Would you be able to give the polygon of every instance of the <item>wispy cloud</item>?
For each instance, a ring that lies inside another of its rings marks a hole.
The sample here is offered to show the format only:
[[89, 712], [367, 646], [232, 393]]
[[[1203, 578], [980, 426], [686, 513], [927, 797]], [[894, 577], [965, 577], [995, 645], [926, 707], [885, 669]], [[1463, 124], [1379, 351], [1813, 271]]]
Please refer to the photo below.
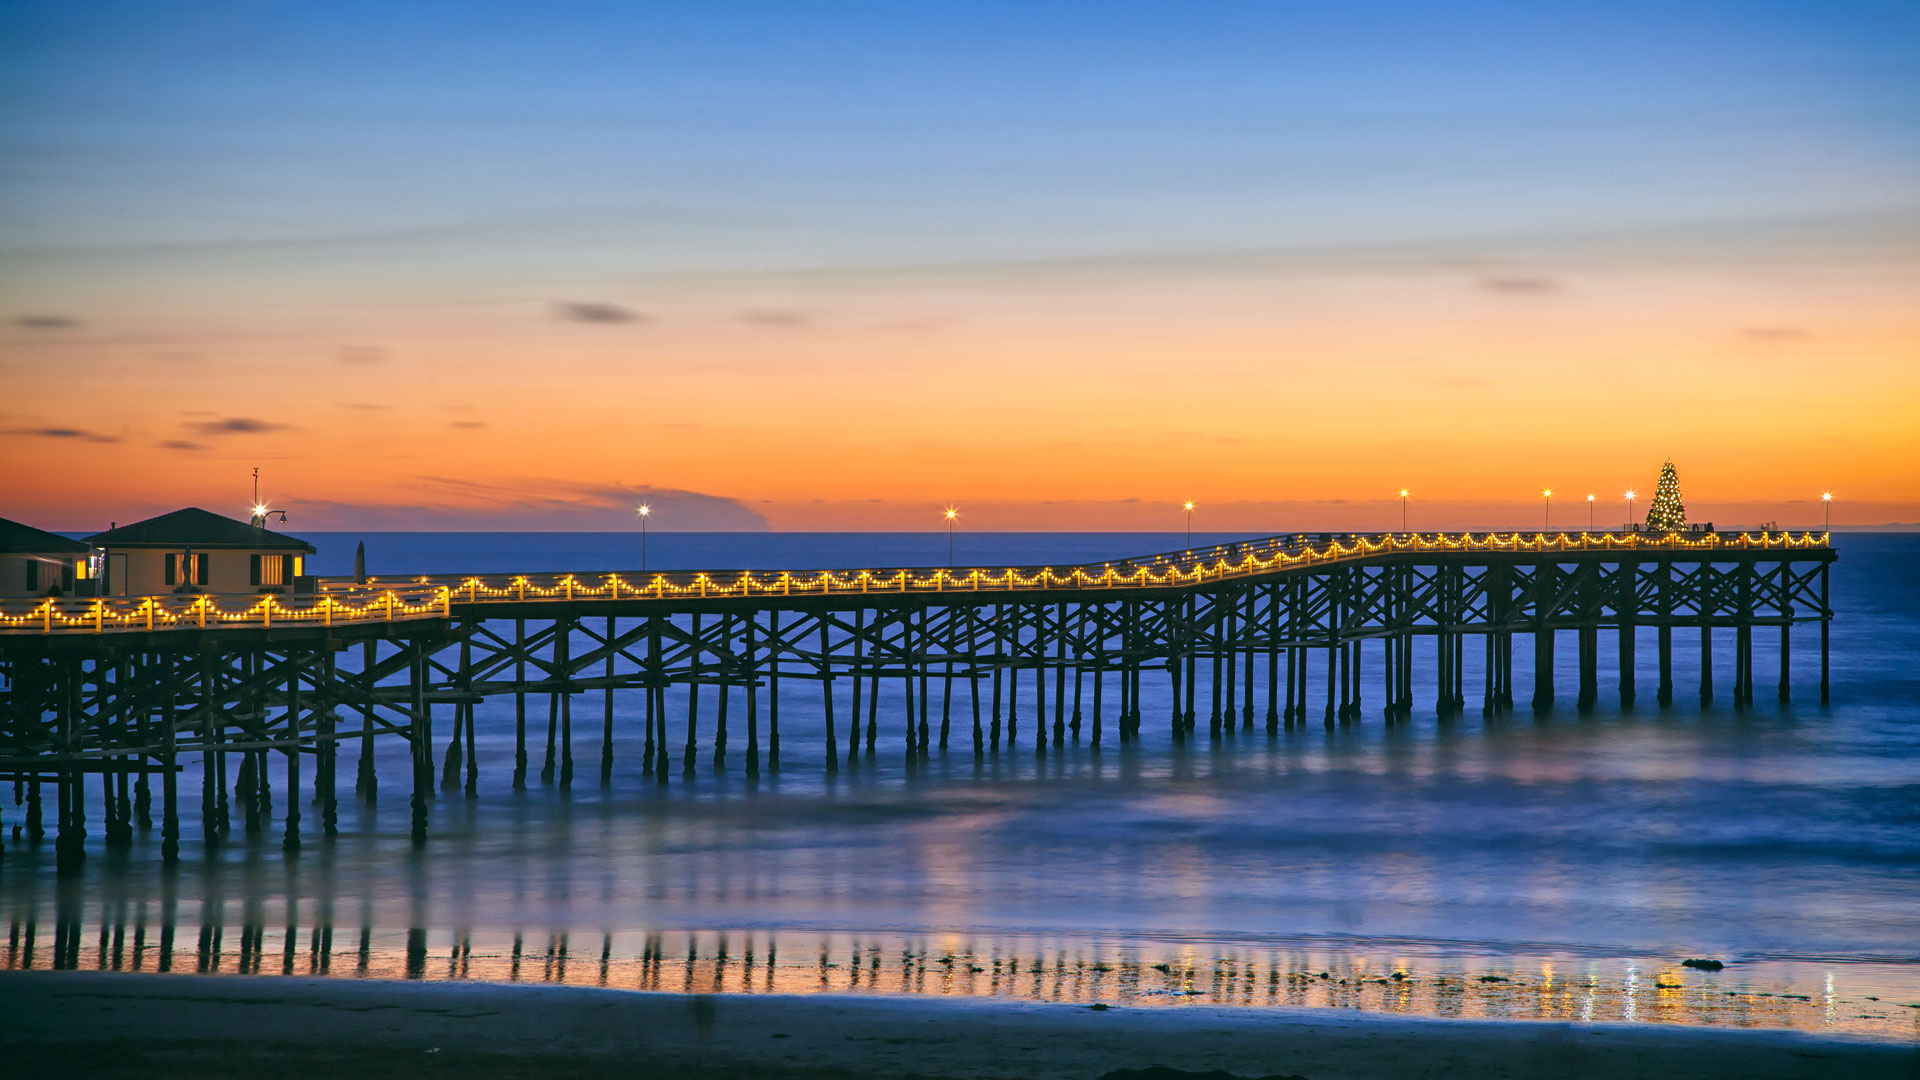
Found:
[[468, 430], [483, 429], [491, 426], [487, 423], [482, 421], [464, 420], [457, 420], [449, 423], [449, 428]]
[[76, 329], [84, 325], [81, 320], [68, 316], [48, 314], [31, 314], [17, 317], [11, 321], [14, 326], [21, 329], [45, 331]]
[[281, 423], [244, 417], [229, 417], [216, 420], [191, 422], [184, 426], [197, 433], [206, 436], [214, 436], [240, 434], [260, 434], [289, 429], [289, 425]]
[[749, 325], [773, 329], [802, 329], [812, 325], [812, 320], [806, 313], [789, 310], [751, 310], [741, 313], [741, 321]]
[[182, 452], [196, 452], [203, 451], [208, 448], [203, 444], [187, 440], [164, 440], [158, 444], [159, 448]]
[[1561, 283], [1554, 279], [1540, 276], [1491, 276], [1478, 279], [1479, 288], [1493, 293], [1516, 296], [1534, 296], [1550, 294], [1561, 290]]
[[117, 443], [123, 441], [118, 437], [76, 428], [53, 427], [9, 429], [0, 433], [6, 435], [61, 440], [81, 441], [95, 443]]
[[645, 314], [613, 303], [586, 301], [562, 301], [555, 304], [556, 316], [563, 321], [593, 324], [615, 324], [644, 323], [650, 321]]
[[1792, 342], [1804, 340], [1810, 335], [1803, 328], [1790, 326], [1765, 326], [1745, 328], [1741, 332], [1743, 336], [1752, 340], [1777, 343]]

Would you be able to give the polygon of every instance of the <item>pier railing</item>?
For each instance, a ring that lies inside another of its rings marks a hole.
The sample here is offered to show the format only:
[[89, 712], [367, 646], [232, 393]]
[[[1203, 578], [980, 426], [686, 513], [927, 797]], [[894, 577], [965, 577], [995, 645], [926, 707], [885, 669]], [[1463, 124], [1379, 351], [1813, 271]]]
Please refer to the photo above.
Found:
[[0, 634], [84, 634], [344, 625], [450, 618], [461, 605], [481, 603], [669, 599], [1018, 592], [1081, 589], [1177, 588], [1301, 567], [1400, 553], [1496, 552], [1539, 555], [1603, 551], [1734, 551], [1823, 548], [1831, 541], [1827, 532], [1675, 532], [1662, 535], [1626, 532], [1287, 534], [1196, 549], [1076, 565], [955, 569], [950, 567], [791, 571], [572, 572], [529, 574], [425, 575], [387, 579], [324, 578], [316, 596], [213, 594], [0, 602]]

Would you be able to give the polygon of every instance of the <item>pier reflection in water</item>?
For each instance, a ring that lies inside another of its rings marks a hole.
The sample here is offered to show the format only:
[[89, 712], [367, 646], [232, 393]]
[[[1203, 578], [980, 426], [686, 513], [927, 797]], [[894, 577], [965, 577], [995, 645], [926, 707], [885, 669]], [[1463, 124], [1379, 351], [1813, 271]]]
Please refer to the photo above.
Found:
[[1793, 993], [1794, 980], [1695, 972], [1671, 963], [1576, 959], [1520, 965], [1451, 962], [1416, 946], [1397, 953], [1310, 940], [1201, 946], [1182, 942], [1072, 937], [810, 933], [800, 931], [553, 933], [442, 931], [301, 919], [300, 904], [241, 903], [237, 912], [211, 899], [185, 920], [167, 916], [175, 898], [88, 900], [65, 888], [49, 928], [32, 911], [12, 913], [8, 930], [6, 968], [542, 983], [673, 993], [882, 994], [979, 996], [1036, 1001], [1140, 1006], [1185, 1004], [1306, 1007], [1457, 1018], [1649, 1022], [1785, 1028], [1899, 1038], [1911, 1034], [1913, 1020], [1905, 1008], [1835, 991], [1830, 973], [1825, 994]]

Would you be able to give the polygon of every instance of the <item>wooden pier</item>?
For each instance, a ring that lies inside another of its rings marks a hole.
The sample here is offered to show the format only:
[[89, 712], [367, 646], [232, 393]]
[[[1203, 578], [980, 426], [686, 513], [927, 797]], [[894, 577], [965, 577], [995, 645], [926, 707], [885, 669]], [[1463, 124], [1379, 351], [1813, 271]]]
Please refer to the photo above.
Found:
[[[410, 748], [410, 828], [417, 844], [428, 839], [437, 755], [442, 784], [479, 796], [478, 704], [513, 701], [512, 786], [575, 782], [576, 719], [599, 736], [594, 771], [603, 785], [624, 768], [662, 785], [705, 768], [758, 775], [801, 757], [830, 773], [883, 750], [917, 761], [937, 752], [1043, 754], [1163, 738], [1172, 742], [1356, 723], [1372, 708], [1390, 724], [1412, 719], [1415, 666], [1433, 668], [1431, 713], [1445, 719], [1468, 707], [1465, 656], [1479, 650], [1482, 712], [1555, 707], [1555, 654], [1566, 631], [1577, 655], [1576, 708], [1593, 709], [1600, 695], [1601, 634], [1616, 635], [1617, 701], [1636, 707], [1643, 638], [1654, 644], [1657, 702], [1672, 704], [1674, 630], [1698, 640], [1701, 702], [1725, 692], [1737, 709], [1755, 701], [1755, 628], [1776, 639], [1777, 698], [1790, 698], [1794, 624], [1818, 624], [1820, 700], [1828, 697], [1830, 543], [1825, 533], [1630, 533], [1293, 535], [1076, 567], [433, 576], [394, 581], [325, 580], [318, 596], [181, 596], [26, 603], [0, 608], [0, 781], [11, 781], [27, 837], [40, 839], [52, 817], [59, 866], [76, 869], [87, 853], [88, 800], [95, 798], [105, 846], [126, 846], [159, 815], [164, 859], [180, 858], [181, 759], [198, 758], [203, 843], [217, 846], [238, 819], [256, 834], [271, 821], [276, 771], [283, 846], [300, 848], [312, 783], [320, 836], [336, 834], [340, 743], [357, 743], [356, 796], [376, 799], [375, 744], [398, 739]], [[1733, 634], [1734, 668], [1715, 690], [1714, 631]], [[639, 762], [616, 760], [616, 730], [643, 723]], [[1172, 707], [1145, 716], [1142, 686]], [[1532, 665], [1524, 689], [1514, 681], [1517, 654]]]

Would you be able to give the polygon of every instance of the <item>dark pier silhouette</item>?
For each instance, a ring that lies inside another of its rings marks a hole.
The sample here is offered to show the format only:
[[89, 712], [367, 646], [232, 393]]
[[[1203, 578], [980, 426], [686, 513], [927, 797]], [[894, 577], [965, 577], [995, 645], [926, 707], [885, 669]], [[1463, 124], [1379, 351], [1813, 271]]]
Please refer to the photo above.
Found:
[[[277, 796], [285, 849], [337, 832], [339, 744], [358, 741], [357, 797], [376, 800], [375, 743], [398, 740], [411, 748], [406, 790], [414, 841], [429, 837], [437, 747], [441, 784], [478, 798], [477, 703], [513, 700], [512, 786], [575, 783], [575, 712], [599, 710], [598, 782], [626, 767], [662, 785], [704, 768], [758, 775], [801, 757], [831, 773], [883, 750], [917, 761], [937, 752], [1045, 754], [1164, 738], [1174, 743], [1356, 723], [1371, 709], [1389, 724], [1465, 711], [1467, 650], [1482, 652], [1482, 712], [1556, 706], [1555, 659], [1562, 632], [1571, 633], [1578, 659], [1573, 704], [1591, 710], [1600, 695], [1601, 633], [1617, 634], [1617, 699], [1635, 707], [1642, 635], [1655, 643], [1658, 703], [1672, 704], [1674, 630], [1692, 631], [1700, 648], [1700, 700], [1714, 700], [1713, 631], [1735, 635], [1729, 696], [1736, 709], [1755, 701], [1755, 628], [1778, 638], [1777, 698], [1790, 698], [1794, 624], [1819, 625], [1819, 697], [1828, 698], [1829, 569], [1836, 555], [1824, 533], [1296, 534], [1093, 565], [1053, 568], [433, 576], [390, 582], [325, 581], [318, 596], [159, 597], [38, 603], [0, 612], [0, 780], [11, 782], [25, 836], [37, 841], [51, 824], [59, 866], [76, 869], [86, 857], [90, 798], [107, 847], [126, 847], [158, 817], [165, 860], [180, 858], [180, 759], [199, 756], [202, 841], [217, 846], [237, 821], [251, 834], [269, 828]], [[805, 744], [782, 742], [781, 705], [810, 700]], [[616, 759], [616, 728], [644, 724], [639, 762]], [[1439, 693], [1428, 709], [1412, 699], [1416, 665], [1431, 665]], [[1173, 707], [1145, 716], [1141, 688], [1154, 679]], [[1517, 651], [1532, 662], [1524, 690], [1514, 680]]]

